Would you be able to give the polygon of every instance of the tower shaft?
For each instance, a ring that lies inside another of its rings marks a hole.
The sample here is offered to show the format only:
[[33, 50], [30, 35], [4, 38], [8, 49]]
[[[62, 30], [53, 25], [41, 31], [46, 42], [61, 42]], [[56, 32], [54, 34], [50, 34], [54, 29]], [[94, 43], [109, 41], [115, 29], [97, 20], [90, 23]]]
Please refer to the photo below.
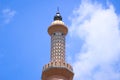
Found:
[[60, 32], [54, 32], [51, 36], [51, 62], [65, 62], [65, 36], [62, 32], [58, 31]]

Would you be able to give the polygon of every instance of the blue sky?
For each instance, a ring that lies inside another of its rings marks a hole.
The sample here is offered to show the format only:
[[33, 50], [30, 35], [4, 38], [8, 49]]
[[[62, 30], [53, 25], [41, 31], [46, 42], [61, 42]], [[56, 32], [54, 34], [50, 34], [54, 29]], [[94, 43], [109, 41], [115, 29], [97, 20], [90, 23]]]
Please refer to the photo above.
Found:
[[[77, 21], [75, 16], [79, 13], [76, 13], [75, 10], [81, 10], [79, 14], [83, 12], [84, 10], [79, 9], [80, 5], [82, 4], [81, 0], [54, 0], [56, 1], [50, 0], [18, 0], [20, 1], [12, 0], [0, 0], [0, 80], [41, 80], [41, 74], [43, 65], [49, 62], [50, 54], [50, 37], [47, 32], [48, 27], [51, 23], [53, 21], [53, 17], [57, 10], [57, 8], [59, 5], [61, 16], [62, 14], [63, 20], [70, 30], [74, 27], [74, 25], [73, 20]], [[68, 33], [66, 42], [67, 60], [69, 62], [74, 66], [78, 65], [76, 63], [80, 61], [75, 57], [78, 55], [82, 54], [81, 50], [83, 49], [83, 45], [85, 41], [85, 40], [81, 38], [81, 34], [79, 39], [79, 33], [73, 33], [78, 31], [74, 30]], [[93, 3], [96, 2], [99, 4], [102, 4], [103, 7], [109, 7], [109, 5], [107, 5], [107, 1], [114, 6], [115, 12], [115, 14], [119, 16], [120, 12], [119, 6], [120, 2], [119, 0], [92, 0], [91, 4], [94, 5]], [[106, 11], [108, 9], [101, 8], [100, 10]], [[75, 29], [80, 28], [78, 24], [75, 28]], [[87, 80], [83, 78], [83, 77], [78, 77], [81, 79]], [[75, 24], [83, 23], [79, 21], [78, 21], [79, 22]], [[117, 66], [119, 71], [120, 70], [119, 66]], [[117, 51], [116, 49], [115, 47], [115, 51]], [[116, 60], [119, 62], [120, 60]], [[78, 79], [76, 78], [76, 80], [80, 80]], [[96, 9], [93, 10], [97, 11]], [[120, 43], [119, 40], [118, 43]]]

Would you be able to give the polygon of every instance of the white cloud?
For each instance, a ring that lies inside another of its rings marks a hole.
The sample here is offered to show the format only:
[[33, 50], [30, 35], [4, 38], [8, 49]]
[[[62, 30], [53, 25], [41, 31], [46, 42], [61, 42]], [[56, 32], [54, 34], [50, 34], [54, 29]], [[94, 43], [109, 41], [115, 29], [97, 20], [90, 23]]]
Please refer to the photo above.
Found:
[[[120, 19], [119, 17], [115, 12], [114, 6], [112, 4], [108, 4], [106, 9], [103, 5], [99, 3], [95, 3], [88, 1], [82, 0], [82, 2], [79, 8], [74, 10], [73, 15], [74, 13], [74, 18], [70, 18], [72, 23], [70, 27], [70, 33], [72, 38], [77, 37], [83, 40], [84, 40], [84, 44], [83, 44], [81, 49], [79, 53], [74, 56], [77, 56], [75, 62], [74, 60], [73, 64], [75, 75], [75, 80], [120, 80], [120, 32], [119, 27], [120, 23]], [[79, 49], [78, 47], [77, 49]]]
[[12, 20], [16, 13], [16, 11], [9, 9], [4, 9], [3, 8], [2, 13], [4, 20], [4, 22], [7, 24]]

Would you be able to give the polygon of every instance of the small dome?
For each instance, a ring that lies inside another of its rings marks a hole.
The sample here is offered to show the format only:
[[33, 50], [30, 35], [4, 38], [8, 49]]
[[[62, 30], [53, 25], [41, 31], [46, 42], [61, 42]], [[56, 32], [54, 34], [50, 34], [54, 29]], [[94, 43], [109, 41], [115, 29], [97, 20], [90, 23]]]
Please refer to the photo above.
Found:
[[54, 21], [57, 20], [58, 20], [62, 21], [62, 17], [58, 11], [54, 17]]

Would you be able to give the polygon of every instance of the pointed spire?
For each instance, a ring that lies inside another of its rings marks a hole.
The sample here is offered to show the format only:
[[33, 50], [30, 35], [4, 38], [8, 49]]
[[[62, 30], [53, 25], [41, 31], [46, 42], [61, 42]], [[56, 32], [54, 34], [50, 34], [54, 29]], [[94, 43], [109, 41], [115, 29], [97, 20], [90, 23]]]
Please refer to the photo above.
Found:
[[59, 11], [59, 7], [57, 7], [57, 12], [55, 16], [54, 17], [54, 21], [57, 20], [63, 21], [62, 20], [62, 16], [61, 16]]
[[59, 13], [59, 7], [57, 7], [57, 13]]

